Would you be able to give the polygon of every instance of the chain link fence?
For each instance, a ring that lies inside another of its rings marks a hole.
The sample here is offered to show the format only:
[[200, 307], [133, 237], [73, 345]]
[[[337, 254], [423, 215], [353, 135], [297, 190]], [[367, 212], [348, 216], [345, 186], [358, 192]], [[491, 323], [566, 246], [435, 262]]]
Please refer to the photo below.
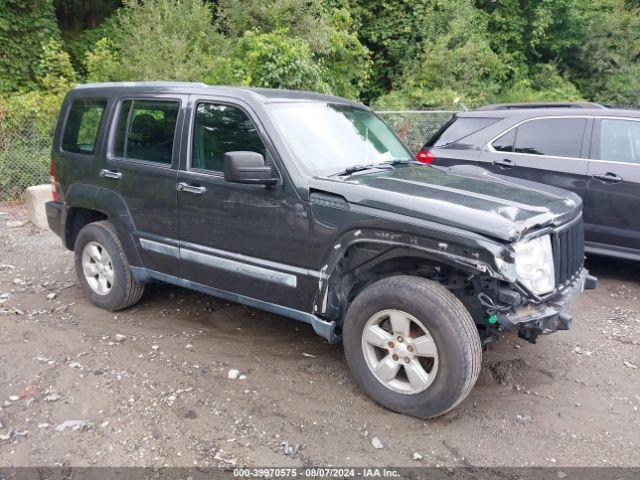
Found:
[[[52, 140], [50, 136], [42, 136], [33, 125], [24, 125], [19, 127], [3, 128], [0, 124], [0, 201], [19, 200], [24, 194], [25, 189], [30, 186], [49, 182], [49, 172], [50, 152]], [[418, 151], [430, 136], [456, 112], [450, 111], [379, 111], [378, 114], [414, 152]]]
[[404, 143], [415, 153], [419, 151], [429, 138], [434, 133], [457, 112], [453, 111], [435, 110], [433, 111], [380, 111], [376, 112], [395, 132]]
[[42, 136], [33, 125], [28, 124], [4, 129], [0, 124], [0, 201], [8, 201], [21, 199], [27, 187], [49, 182], [50, 153], [52, 140], [50, 136]]

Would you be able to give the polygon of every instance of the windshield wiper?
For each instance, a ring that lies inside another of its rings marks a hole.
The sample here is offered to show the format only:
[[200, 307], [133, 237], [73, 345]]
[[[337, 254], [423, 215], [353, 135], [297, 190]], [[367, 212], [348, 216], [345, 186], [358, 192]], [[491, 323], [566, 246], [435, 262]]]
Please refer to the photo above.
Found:
[[382, 164], [395, 165], [411, 164], [415, 164], [424, 165], [423, 163], [418, 161], [414, 159], [393, 159], [393, 160], [382, 162]]
[[371, 164], [366, 164], [356, 165], [348, 167], [341, 171], [337, 173], [333, 174], [333, 176], [342, 176], [349, 175], [356, 172], [374, 169], [381, 167], [386, 168], [384, 167], [389, 167], [392, 165], [380, 163], [373, 163]]
[[334, 176], [343, 176], [358, 172], [372, 169], [383, 168], [388, 169], [388, 166], [392, 168], [396, 165], [414, 163], [418, 164], [421, 163], [414, 160], [408, 159], [394, 159], [387, 161], [382, 162], [367, 164], [363, 164], [351, 166], [337, 173], [331, 175]]

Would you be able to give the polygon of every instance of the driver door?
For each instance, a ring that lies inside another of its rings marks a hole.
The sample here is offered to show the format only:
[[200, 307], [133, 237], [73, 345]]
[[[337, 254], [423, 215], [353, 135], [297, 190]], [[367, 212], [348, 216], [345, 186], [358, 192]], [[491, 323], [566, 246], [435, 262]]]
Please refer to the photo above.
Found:
[[[178, 179], [178, 211], [183, 278], [197, 283], [236, 294], [301, 310], [308, 310], [312, 300], [301, 295], [297, 291], [313, 291], [308, 288], [299, 289], [303, 282], [310, 281], [303, 267], [309, 256], [309, 205], [299, 199], [291, 184], [274, 163], [273, 149], [267, 146], [257, 120], [247, 106], [225, 100], [192, 97], [190, 101], [190, 128], [184, 130], [188, 138]], [[261, 153], [280, 181], [274, 186], [238, 184], [226, 182], [223, 173], [223, 157], [227, 151], [251, 151]]]

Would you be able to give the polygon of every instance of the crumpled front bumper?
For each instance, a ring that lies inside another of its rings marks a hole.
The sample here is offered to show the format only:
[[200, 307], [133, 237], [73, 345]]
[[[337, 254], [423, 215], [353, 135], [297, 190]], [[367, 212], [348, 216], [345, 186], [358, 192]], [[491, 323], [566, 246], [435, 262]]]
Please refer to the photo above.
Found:
[[594, 289], [597, 284], [597, 278], [589, 274], [584, 267], [580, 273], [573, 282], [553, 295], [547, 298], [541, 303], [522, 306], [512, 313], [498, 315], [498, 322], [508, 331], [519, 331], [521, 337], [535, 341], [536, 335], [553, 333], [558, 330], [567, 330], [571, 327], [572, 318], [569, 312], [570, 308], [585, 289]]

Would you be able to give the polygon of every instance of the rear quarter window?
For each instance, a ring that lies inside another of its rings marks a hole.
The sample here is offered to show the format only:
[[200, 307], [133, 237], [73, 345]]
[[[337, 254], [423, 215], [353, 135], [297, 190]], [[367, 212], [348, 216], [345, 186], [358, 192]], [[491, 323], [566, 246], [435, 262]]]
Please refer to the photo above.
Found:
[[62, 140], [62, 150], [67, 152], [91, 155], [95, 153], [96, 142], [99, 130], [107, 103], [107, 99], [84, 99], [73, 101], [67, 117]]
[[472, 134], [477, 132], [498, 121], [500, 118], [480, 117], [454, 117], [448, 122], [435, 134], [431, 137], [426, 146], [440, 147], [457, 142], [467, 137]]

